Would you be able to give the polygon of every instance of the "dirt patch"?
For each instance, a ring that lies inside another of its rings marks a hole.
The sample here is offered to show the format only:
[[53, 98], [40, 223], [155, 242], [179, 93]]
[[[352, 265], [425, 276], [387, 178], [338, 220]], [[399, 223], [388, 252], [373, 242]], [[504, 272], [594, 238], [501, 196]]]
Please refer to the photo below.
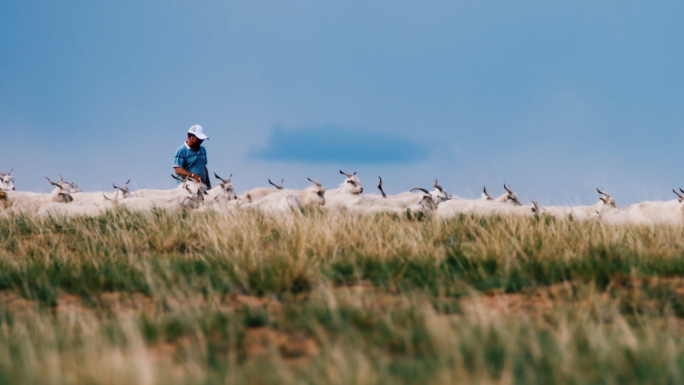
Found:
[[319, 347], [314, 338], [295, 333], [293, 334], [286, 334], [267, 327], [259, 327], [247, 329], [243, 342], [243, 351], [248, 358], [267, 358], [273, 355], [280, 355], [287, 363], [297, 364], [306, 361], [319, 353]]
[[20, 296], [18, 293], [9, 291], [0, 291], [0, 308], [12, 311], [21, 311], [23, 312], [33, 310], [36, 308], [37, 304], [35, 301], [29, 300]]
[[222, 298], [221, 305], [227, 307], [230, 311], [238, 310], [246, 306], [252, 309], [262, 309], [267, 311], [271, 314], [280, 314], [282, 307], [280, 302], [276, 298], [268, 297], [260, 297], [236, 294], [227, 295]]
[[459, 303], [459, 307], [466, 313], [475, 313], [480, 312], [492, 317], [496, 317], [503, 314], [524, 315], [540, 315], [551, 310], [555, 302], [558, 303], [558, 299], [567, 296], [571, 290], [570, 286], [566, 284], [561, 284], [548, 287], [530, 289], [520, 293], [512, 293], [490, 292], [484, 295], [467, 297], [462, 299]]

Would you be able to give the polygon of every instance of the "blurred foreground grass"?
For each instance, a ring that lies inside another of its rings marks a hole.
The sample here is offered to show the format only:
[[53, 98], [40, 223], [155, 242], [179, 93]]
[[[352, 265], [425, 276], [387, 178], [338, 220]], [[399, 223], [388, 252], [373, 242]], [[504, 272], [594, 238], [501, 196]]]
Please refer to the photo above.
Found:
[[446, 221], [415, 215], [359, 215], [310, 209], [299, 215], [271, 217], [254, 212], [224, 213], [168, 212], [135, 213], [111, 212], [98, 218], [48, 218], [13, 216], [0, 218], [0, 383], [44, 384], [327, 383], [341, 384], [440, 383], [544, 384], [551, 383], [681, 383], [684, 379], [684, 228], [675, 227], [633, 227], [547, 218], [484, 218], [464, 216]]

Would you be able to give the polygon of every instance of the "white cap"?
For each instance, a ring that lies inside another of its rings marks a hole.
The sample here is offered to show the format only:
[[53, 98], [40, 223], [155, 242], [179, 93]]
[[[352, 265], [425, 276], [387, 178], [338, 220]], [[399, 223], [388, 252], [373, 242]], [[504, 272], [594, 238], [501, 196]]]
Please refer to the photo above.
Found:
[[188, 132], [188, 133], [192, 134], [201, 140], [207, 140], [208, 138], [204, 131], [203, 127], [200, 125], [194, 125], [192, 126], [191, 126]]

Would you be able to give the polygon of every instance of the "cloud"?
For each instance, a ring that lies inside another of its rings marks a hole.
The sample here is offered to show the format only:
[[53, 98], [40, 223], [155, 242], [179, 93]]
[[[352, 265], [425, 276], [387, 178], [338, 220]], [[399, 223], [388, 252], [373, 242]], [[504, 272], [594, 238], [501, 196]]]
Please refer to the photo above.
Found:
[[430, 152], [427, 147], [404, 137], [360, 129], [352, 129], [333, 126], [308, 127], [289, 129], [275, 127], [271, 132], [265, 147], [251, 152], [250, 157], [254, 159], [281, 161], [339, 163], [374, 164], [406, 163], [424, 160], [428, 158]]

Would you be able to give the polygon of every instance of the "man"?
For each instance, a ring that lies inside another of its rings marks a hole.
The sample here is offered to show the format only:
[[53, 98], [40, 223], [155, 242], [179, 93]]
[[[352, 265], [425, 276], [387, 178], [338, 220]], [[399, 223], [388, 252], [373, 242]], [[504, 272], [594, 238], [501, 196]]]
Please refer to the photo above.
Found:
[[202, 142], [208, 138], [204, 131], [203, 127], [199, 125], [193, 125], [188, 132], [188, 140], [178, 148], [175, 155], [173, 168], [176, 174], [183, 178], [191, 178], [205, 184], [210, 190], [211, 188], [207, 166], [207, 156], [205, 148], [201, 146]]

